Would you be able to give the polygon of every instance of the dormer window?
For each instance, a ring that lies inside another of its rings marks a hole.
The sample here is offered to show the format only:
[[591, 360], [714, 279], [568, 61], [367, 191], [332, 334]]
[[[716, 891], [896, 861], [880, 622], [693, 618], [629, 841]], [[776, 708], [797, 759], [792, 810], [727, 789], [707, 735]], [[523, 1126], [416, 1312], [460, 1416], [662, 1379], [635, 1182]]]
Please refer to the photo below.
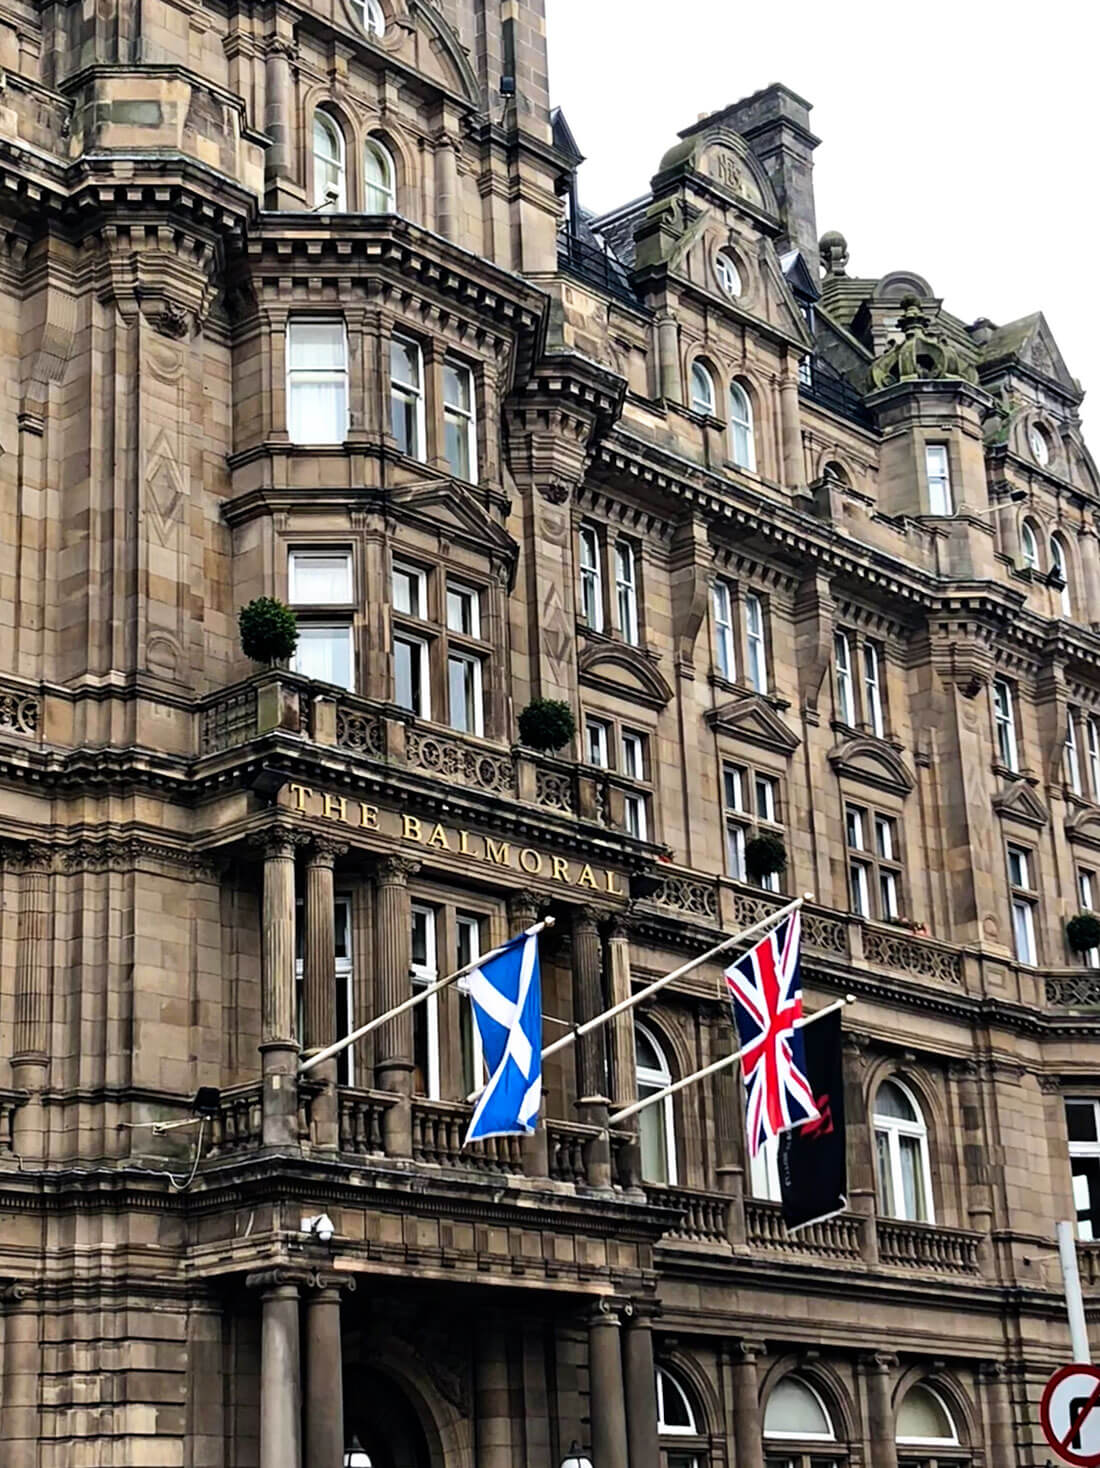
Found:
[[385, 19], [380, 0], [351, 0], [357, 17], [362, 27], [369, 35], [379, 38], [385, 33]]
[[731, 255], [727, 251], [721, 250], [716, 253], [714, 264], [715, 272], [720, 287], [725, 294], [732, 299], [736, 299], [741, 296], [743, 288], [740, 272]]
[[1030, 428], [1028, 436], [1029, 447], [1033, 458], [1040, 467], [1047, 467], [1050, 462], [1050, 447], [1045, 432], [1037, 423]]

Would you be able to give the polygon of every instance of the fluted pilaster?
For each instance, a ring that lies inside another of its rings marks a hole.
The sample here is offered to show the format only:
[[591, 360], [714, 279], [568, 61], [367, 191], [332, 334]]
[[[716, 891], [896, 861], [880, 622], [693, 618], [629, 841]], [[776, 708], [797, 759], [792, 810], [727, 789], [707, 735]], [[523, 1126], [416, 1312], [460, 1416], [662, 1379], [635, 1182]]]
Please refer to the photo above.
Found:
[[[407, 879], [420, 869], [417, 861], [400, 855], [382, 859], [376, 871], [376, 912], [377, 958], [375, 977], [375, 1007], [377, 1015], [386, 1012], [410, 997], [411, 926], [411, 903]], [[399, 1103], [389, 1108], [384, 1118], [384, 1138], [387, 1155], [410, 1156], [412, 1147], [410, 1104], [413, 1062], [413, 1018], [410, 1010], [380, 1027], [376, 1034], [376, 1080], [380, 1088], [399, 1094]]]
[[294, 1034], [295, 1006], [295, 851], [307, 836], [280, 823], [254, 835], [252, 841], [263, 856], [261, 999], [263, 1075], [263, 1143], [268, 1146], [297, 1145], [297, 1080], [298, 1044]]

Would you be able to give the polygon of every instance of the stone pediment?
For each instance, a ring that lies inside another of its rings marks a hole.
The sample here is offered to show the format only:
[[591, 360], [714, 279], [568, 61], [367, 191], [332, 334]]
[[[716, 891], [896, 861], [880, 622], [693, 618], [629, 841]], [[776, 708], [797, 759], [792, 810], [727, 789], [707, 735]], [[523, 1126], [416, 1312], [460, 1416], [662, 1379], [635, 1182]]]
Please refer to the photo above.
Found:
[[1007, 783], [993, 799], [993, 807], [1003, 817], [1008, 817], [1037, 828], [1047, 825], [1049, 817], [1047, 809], [1027, 779], [1018, 779]]
[[726, 124], [714, 119], [698, 129], [688, 129], [662, 159], [659, 170], [652, 182], [655, 197], [666, 191], [675, 192], [677, 183], [688, 182], [693, 174], [732, 199], [742, 200], [757, 209], [777, 218], [778, 212], [774, 191], [765, 169], [751, 151], [745, 139]]
[[1100, 809], [1093, 807], [1077, 808], [1065, 823], [1065, 830], [1070, 840], [1084, 844], [1100, 850]]
[[647, 654], [632, 645], [618, 642], [589, 640], [579, 655], [579, 671], [581, 682], [613, 696], [636, 701], [655, 709], [664, 708], [672, 699], [672, 689]]
[[849, 779], [901, 796], [906, 796], [914, 788], [915, 780], [896, 750], [884, 741], [869, 737], [855, 736], [841, 742], [829, 752], [828, 759], [835, 771]]
[[461, 482], [450, 479], [408, 482], [391, 488], [388, 495], [389, 507], [403, 519], [416, 521], [449, 538], [460, 539], [481, 549], [514, 560], [518, 553], [518, 545], [508, 533], [485, 509]]
[[752, 743], [788, 756], [798, 747], [800, 741], [765, 698], [758, 694], [750, 694], [732, 700], [707, 713], [705, 717], [711, 728], [741, 742]]

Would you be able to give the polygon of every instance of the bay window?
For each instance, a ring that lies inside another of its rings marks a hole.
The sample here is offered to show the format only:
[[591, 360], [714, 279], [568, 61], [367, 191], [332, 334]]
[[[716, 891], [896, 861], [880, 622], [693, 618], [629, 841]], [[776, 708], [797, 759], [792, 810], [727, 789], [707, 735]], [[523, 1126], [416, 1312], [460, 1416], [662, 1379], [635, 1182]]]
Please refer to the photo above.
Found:
[[348, 366], [345, 324], [339, 319], [292, 318], [287, 324], [286, 355], [287, 432], [293, 443], [322, 445], [345, 442], [348, 425]]
[[619, 540], [615, 547], [616, 586], [619, 629], [624, 641], [636, 645], [639, 640], [638, 607], [635, 579], [635, 552], [629, 542]]
[[391, 430], [400, 452], [412, 458], [422, 460], [425, 456], [425, 416], [422, 354], [419, 344], [407, 338], [395, 335], [390, 339]]
[[473, 375], [468, 367], [448, 359], [443, 363], [443, 410], [445, 449], [445, 457], [453, 475], [468, 482], [475, 482], [477, 477], [476, 428]]

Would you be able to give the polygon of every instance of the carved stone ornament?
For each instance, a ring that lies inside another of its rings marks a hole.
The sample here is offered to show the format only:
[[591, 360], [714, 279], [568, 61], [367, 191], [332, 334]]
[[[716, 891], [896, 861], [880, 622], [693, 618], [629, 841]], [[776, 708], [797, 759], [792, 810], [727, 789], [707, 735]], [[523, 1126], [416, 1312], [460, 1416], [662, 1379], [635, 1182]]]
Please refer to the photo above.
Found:
[[541, 496], [549, 502], [556, 505], [561, 505], [569, 500], [572, 490], [571, 483], [558, 477], [551, 477], [537, 480], [537, 487]]
[[945, 337], [929, 332], [929, 319], [915, 296], [908, 296], [903, 299], [899, 323], [904, 335], [903, 340], [890, 346], [871, 366], [870, 375], [874, 389], [882, 389], [901, 382], [919, 380], [960, 379], [972, 383], [977, 383], [977, 375], [974, 369]]
[[421, 863], [414, 858], [395, 854], [386, 856], [379, 860], [376, 869], [376, 879], [380, 885], [405, 886], [409, 877], [420, 871]]
[[169, 298], [164, 301], [161, 311], [152, 318], [152, 324], [160, 334], [173, 339], [180, 339], [189, 334], [191, 325], [190, 313], [176, 301]]

